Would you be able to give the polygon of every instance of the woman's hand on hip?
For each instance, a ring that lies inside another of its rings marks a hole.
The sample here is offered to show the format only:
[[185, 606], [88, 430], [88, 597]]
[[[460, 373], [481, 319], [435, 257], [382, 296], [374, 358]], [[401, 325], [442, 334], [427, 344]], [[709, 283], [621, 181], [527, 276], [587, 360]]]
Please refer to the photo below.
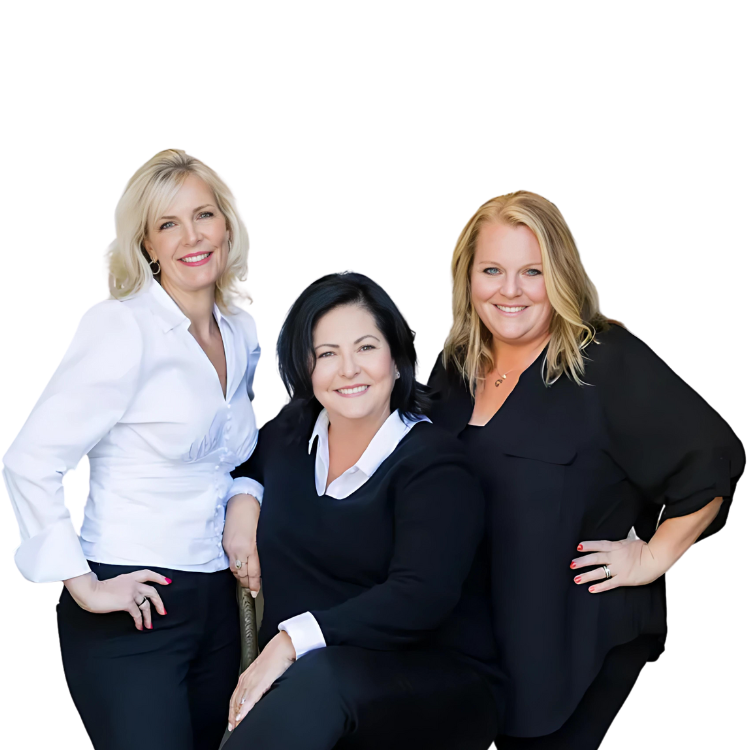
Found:
[[237, 579], [242, 587], [250, 589], [251, 594], [255, 597], [260, 589], [261, 582], [260, 567], [256, 543], [256, 533], [258, 520], [260, 512], [260, 505], [254, 496], [244, 494], [231, 497], [227, 505], [225, 526], [223, 536], [223, 547], [229, 559], [230, 569]]
[[144, 569], [101, 581], [92, 572], [63, 581], [72, 597], [81, 608], [92, 613], [107, 613], [125, 610], [133, 617], [137, 630], [152, 629], [151, 604], [160, 615], [168, 614], [156, 589], [145, 582], [149, 581], [164, 585], [171, 583], [171, 579], [147, 569]]
[[232, 731], [242, 720], [252, 708], [269, 689], [275, 680], [283, 674], [296, 659], [296, 653], [290, 637], [286, 632], [282, 631], [277, 634], [268, 644], [257, 658], [240, 677], [239, 681], [230, 701], [228, 730]]
[[590, 593], [598, 593], [623, 586], [637, 586], [649, 584], [664, 574], [667, 568], [659, 561], [647, 543], [639, 539], [626, 539], [614, 542], [605, 540], [583, 542], [577, 547], [580, 552], [590, 553], [574, 559], [570, 567], [577, 571], [583, 568], [594, 568], [575, 575], [574, 581], [578, 586], [594, 582], [589, 588]]

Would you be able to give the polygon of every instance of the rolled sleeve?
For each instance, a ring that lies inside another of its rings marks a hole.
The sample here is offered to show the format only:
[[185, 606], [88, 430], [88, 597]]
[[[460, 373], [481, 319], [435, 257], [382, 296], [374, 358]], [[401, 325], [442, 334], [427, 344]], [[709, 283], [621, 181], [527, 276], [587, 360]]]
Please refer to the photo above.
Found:
[[18, 568], [27, 579], [36, 582], [58, 581], [85, 574], [89, 568], [64, 501], [63, 478], [107, 433], [122, 417], [136, 392], [142, 352], [140, 332], [131, 312], [120, 302], [108, 301], [95, 306], [85, 315], [65, 356], [16, 439], [3, 459], [5, 481], [21, 534], [21, 543], [15, 557]]
[[281, 622], [278, 627], [279, 631], [287, 632], [291, 639], [298, 659], [310, 651], [326, 647], [326, 642], [321, 629], [315, 617], [309, 611]]
[[654, 507], [635, 530], [642, 539], [650, 539], [655, 529], [652, 519], [660, 511], [662, 521], [696, 513], [717, 497], [723, 497], [723, 502], [716, 517], [698, 539], [703, 539], [721, 529], [726, 521], [737, 483], [744, 470], [745, 458], [743, 446], [724, 419], [639, 339], [614, 325], [605, 344], [611, 348], [605, 377], [601, 377], [598, 387], [604, 415], [610, 456], [622, 468], [628, 479]]
[[228, 499], [241, 494], [246, 494], [255, 497], [259, 504], [262, 504], [264, 488], [259, 482], [249, 477], [239, 477], [234, 479], [228, 495]]

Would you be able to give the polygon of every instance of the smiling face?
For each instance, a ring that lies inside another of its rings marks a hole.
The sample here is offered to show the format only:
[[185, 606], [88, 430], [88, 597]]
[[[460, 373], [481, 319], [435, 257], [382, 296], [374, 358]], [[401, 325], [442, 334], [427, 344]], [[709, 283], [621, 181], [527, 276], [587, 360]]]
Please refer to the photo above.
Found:
[[230, 236], [224, 215], [218, 209], [213, 191], [205, 182], [195, 175], [190, 175], [184, 182], [166, 211], [149, 226], [144, 245], [152, 260], [157, 260], [161, 268], [161, 281], [165, 289], [174, 289], [184, 292], [193, 292], [213, 286], [226, 269]]
[[388, 344], [370, 312], [360, 305], [345, 305], [329, 311], [316, 324], [313, 334], [315, 362], [311, 378], [315, 397], [328, 412], [330, 418], [360, 419], [384, 422], [390, 413], [390, 400], [396, 377], [396, 367]]
[[540, 246], [533, 232], [527, 226], [493, 222], [484, 224], [478, 234], [470, 279], [472, 303], [482, 321], [497, 341], [510, 344], [524, 344], [536, 342], [548, 335], [553, 309], [548, 298], [542, 271], [542, 258]]

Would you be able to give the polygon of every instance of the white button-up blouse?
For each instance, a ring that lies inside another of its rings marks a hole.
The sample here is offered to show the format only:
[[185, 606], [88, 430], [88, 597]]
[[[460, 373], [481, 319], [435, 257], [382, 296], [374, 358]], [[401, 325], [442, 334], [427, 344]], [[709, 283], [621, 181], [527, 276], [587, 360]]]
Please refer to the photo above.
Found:
[[[124, 301], [104, 301], [85, 313], [73, 342], [21, 431], [3, 459], [5, 480], [23, 538], [15, 558], [22, 575], [34, 582], [62, 580], [89, 572], [87, 560], [112, 564], [152, 566], [211, 573], [229, 566], [221, 544], [227, 499], [233, 495], [230, 471], [249, 457], [258, 438], [252, 403], [252, 383], [260, 352], [253, 318], [243, 310], [224, 317], [216, 306], [213, 311], [223, 339], [227, 368], [227, 390], [225, 398], [216, 371], [189, 330], [190, 321], [155, 280], [146, 290]], [[79, 540], [64, 503], [62, 478], [86, 453], [90, 462], [90, 489]]]

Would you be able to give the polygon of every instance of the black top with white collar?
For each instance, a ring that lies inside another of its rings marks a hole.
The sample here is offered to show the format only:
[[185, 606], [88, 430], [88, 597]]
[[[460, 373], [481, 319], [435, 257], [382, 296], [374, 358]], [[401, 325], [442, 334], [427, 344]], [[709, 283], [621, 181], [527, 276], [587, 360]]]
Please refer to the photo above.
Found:
[[345, 645], [384, 650], [411, 648], [439, 648], [471, 662], [498, 687], [500, 680], [490, 619], [486, 561], [479, 547], [484, 527], [484, 501], [478, 481], [470, 474], [460, 442], [426, 421], [415, 425], [363, 486], [344, 499], [317, 495], [315, 483], [315, 451], [308, 452], [308, 441], [317, 413], [301, 421], [288, 408], [261, 429], [257, 447], [250, 459], [233, 472], [233, 477], [248, 476], [265, 486], [257, 540], [264, 585], [265, 609], [259, 640], [263, 647], [276, 633], [280, 622], [308, 611], [316, 617], [328, 646]]

